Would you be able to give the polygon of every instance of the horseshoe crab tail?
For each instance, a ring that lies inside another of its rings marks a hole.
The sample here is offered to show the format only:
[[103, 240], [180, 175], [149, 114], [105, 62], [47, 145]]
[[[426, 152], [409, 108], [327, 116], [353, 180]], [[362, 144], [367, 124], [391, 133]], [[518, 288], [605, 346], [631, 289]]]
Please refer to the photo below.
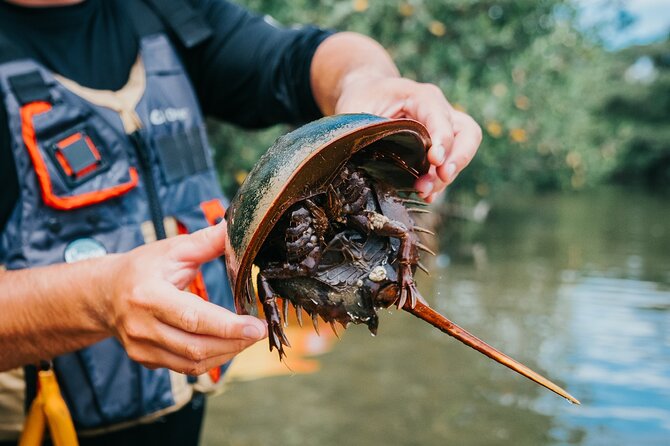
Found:
[[485, 355], [559, 395], [566, 399], [573, 404], [580, 404], [580, 402], [566, 391], [546, 378], [479, 339], [431, 308], [419, 301], [413, 309], [408, 304], [403, 307], [404, 310], [429, 323], [443, 332]]

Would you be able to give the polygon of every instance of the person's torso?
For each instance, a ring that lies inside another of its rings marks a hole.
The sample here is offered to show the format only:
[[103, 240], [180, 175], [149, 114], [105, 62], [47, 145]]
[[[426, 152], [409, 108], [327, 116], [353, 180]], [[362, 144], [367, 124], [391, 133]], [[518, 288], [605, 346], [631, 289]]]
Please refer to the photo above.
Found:
[[[71, 6], [52, 8], [28, 8], [16, 6], [0, 0], [0, 30], [9, 38], [21, 53], [41, 62], [44, 66], [85, 87], [108, 90], [117, 90], [125, 84], [132, 66], [137, 56], [138, 41], [131, 22], [124, 18], [124, 0], [88, 0]], [[18, 182], [10, 147], [10, 139], [5, 116], [4, 104], [0, 104], [0, 183], [4, 189], [0, 199], [0, 229], [1, 231], [18, 198]]]
[[[135, 29], [117, 8], [112, 16], [122, 24], [113, 29], [134, 35], [130, 38], [116, 36], [122, 41], [135, 42], [135, 51], [129, 66], [122, 51], [113, 59], [125, 67], [109, 68], [125, 74], [121, 85], [113, 74], [103, 84], [87, 66], [75, 80], [59, 70], [59, 49], [42, 58], [39, 39], [16, 48], [27, 56], [0, 63], [0, 83], [6, 111], [11, 150], [18, 181], [18, 199], [0, 236], [0, 263], [10, 270], [81, 260], [108, 253], [124, 252], [166, 235], [196, 231], [223, 218], [224, 203], [216, 178], [199, 105], [182, 64], [165, 34], [135, 35]], [[96, 429], [160, 414], [186, 403], [194, 389], [199, 390], [219, 380], [220, 369], [200, 378], [200, 382], [165, 370], [149, 370], [130, 360], [120, 344], [112, 337], [85, 349], [53, 360], [64, 395], [78, 428]], [[202, 274], [191, 289], [216, 304], [232, 308], [232, 299], [222, 262], [216, 261], [203, 265]], [[112, 6], [99, 0], [78, 4], [88, 15], [81, 22], [62, 24], [85, 27], [107, 22], [99, 17]], [[79, 59], [63, 56], [68, 65], [99, 63], [95, 70], [102, 73], [109, 65], [103, 54], [89, 57], [80, 52]], [[103, 92], [86, 88], [92, 86], [111, 90]], [[7, 29], [2, 26], [0, 33], [7, 37]], [[77, 84], [91, 76], [83, 87]]]

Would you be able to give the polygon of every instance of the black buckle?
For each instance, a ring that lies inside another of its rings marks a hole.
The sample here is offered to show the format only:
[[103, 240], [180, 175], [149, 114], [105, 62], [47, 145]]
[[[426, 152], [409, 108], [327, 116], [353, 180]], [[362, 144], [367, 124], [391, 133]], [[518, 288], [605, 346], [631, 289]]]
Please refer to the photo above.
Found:
[[8, 80], [18, 100], [21, 105], [37, 101], [42, 101], [51, 102], [51, 97], [48, 85], [47, 85], [39, 71], [33, 71], [28, 73], [19, 75], [12, 76]]

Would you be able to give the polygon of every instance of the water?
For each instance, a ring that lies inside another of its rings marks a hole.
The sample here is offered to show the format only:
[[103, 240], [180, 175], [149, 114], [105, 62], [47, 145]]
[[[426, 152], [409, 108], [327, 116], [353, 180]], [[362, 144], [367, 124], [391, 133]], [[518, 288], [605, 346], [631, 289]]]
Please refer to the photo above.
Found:
[[[209, 445], [359, 445], [378, 444], [401, 445], [670, 445], [670, 208], [666, 199], [615, 189], [577, 195], [509, 198], [495, 208], [487, 222], [479, 226], [458, 224], [460, 239], [441, 231], [446, 246], [431, 278], [421, 277], [421, 288], [431, 305], [483, 339], [560, 384], [583, 402], [576, 407], [401, 311], [382, 315], [378, 337], [372, 338], [364, 327], [352, 327], [329, 352], [317, 357], [321, 369], [313, 373], [266, 377], [247, 381], [232, 381], [224, 395], [210, 400], [203, 443]], [[241, 360], [241, 377], [257, 377], [264, 366]]]

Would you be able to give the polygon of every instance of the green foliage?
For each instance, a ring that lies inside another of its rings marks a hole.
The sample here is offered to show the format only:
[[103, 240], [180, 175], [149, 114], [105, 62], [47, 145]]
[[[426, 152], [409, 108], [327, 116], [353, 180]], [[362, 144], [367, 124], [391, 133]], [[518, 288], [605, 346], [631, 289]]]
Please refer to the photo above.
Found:
[[215, 160], [220, 181], [224, 191], [228, 197], [232, 198], [237, 189], [253, 166], [264, 152], [280, 136], [290, 130], [285, 126], [277, 126], [264, 130], [250, 131], [219, 123], [211, 122], [208, 127], [210, 131], [210, 141], [215, 150]]
[[613, 92], [604, 103], [602, 109], [611, 118], [611, 122], [619, 143], [615, 176], [618, 180], [626, 182], [643, 182], [652, 187], [670, 188], [670, 38], [663, 42], [648, 46], [631, 48], [622, 52], [617, 61], [618, 67], [611, 81]]
[[[575, 29], [575, 10], [567, 0], [478, 1], [470, 0], [300, 0], [289, 2], [262, 0], [239, 0], [247, 7], [270, 15], [285, 25], [314, 23], [324, 27], [361, 32], [378, 40], [389, 50], [404, 76], [440, 86], [454, 106], [470, 113], [483, 127], [485, 137], [480, 150], [472, 165], [462, 173], [452, 190], [468, 196], [486, 196], [509, 184], [530, 189], [578, 189], [595, 184], [607, 178], [625, 158], [621, 133], [626, 131], [603, 117], [612, 108], [613, 74], [623, 72], [621, 58]], [[213, 139], [216, 146], [222, 147], [218, 158], [224, 183], [229, 193], [257, 158], [286, 127], [281, 127], [255, 134], [217, 126]]]

